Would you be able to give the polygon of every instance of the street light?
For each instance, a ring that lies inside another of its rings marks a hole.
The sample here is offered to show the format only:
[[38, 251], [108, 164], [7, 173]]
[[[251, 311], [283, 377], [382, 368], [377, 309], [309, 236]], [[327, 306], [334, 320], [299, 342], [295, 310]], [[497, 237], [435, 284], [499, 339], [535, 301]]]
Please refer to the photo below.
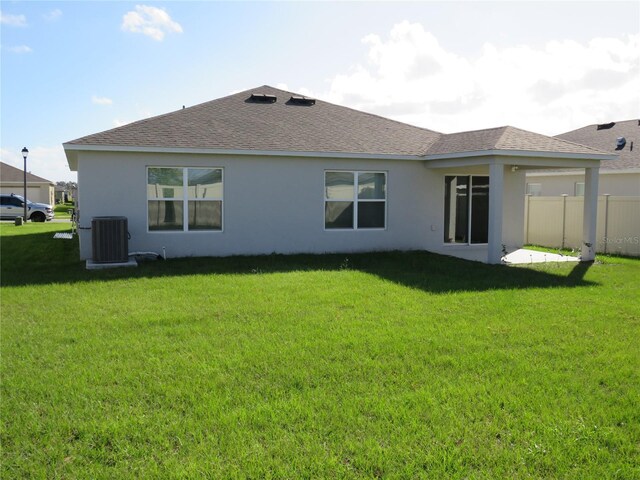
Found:
[[27, 218], [27, 156], [29, 152], [25, 146], [22, 150], [22, 154], [24, 161], [24, 171], [23, 180], [24, 194], [23, 198], [24, 202], [24, 217], [23, 219], [26, 224]]

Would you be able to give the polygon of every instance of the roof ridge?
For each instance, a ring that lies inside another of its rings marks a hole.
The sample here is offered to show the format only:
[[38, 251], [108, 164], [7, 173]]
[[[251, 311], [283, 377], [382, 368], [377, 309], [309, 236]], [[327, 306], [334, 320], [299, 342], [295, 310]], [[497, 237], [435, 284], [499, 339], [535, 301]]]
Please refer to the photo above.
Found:
[[[553, 136], [554, 138], [562, 135], [569, 134], [582, 130], [598, 126], [603, 124], [599, 123], [594, 123], [592, 124], [586, 125], [575, 129], [557, 134]], [[625, 124], [631, 122], [640, 122], [640, 118], [630, 118], [632, 119], [617, 121], [615, 120], [611, 121], [615, 124], [613, 128], [619, 124]]]
[[567, 140], [553, 136], [550, 136], [543, 134], [522, 129], [517, 127], [509, 126], [508, 128], [529, 134], [533, 134], [564, 143], [589, 149], [595, 153], [602, 154], [610, 154], [610, 153], [590, 146]]
[[442, 134], [445, 135], [449, 135], [464, 134], [488, 131], [504, 129], [508, 128], [510, 126], [501, 126], [499, 127], [494, 127], [482, 129], [468, 130], [446, 134]]
[[[318, 97], [312, 97], [315, 99], [323, 102], [330, 105], [350, 110], [358, 113], [359, 114], [363, 114], [381, 119], [387, 121], [394, 122], [400, 124], [404, 126], [408, 126], [416, 129], [423, 130], [429, 133], [433, 133], [437, 134], [442, 135], [442, 133], [434, 130], [429, 129], [397, 120], [393, 119], [369, 112], [342, 105], [325, 100]], [[268, 85], [264, 85], [264, 86], [290, 94], [295, 95], [302, 95], [299, 93], [284, 90], [274, 87]]]

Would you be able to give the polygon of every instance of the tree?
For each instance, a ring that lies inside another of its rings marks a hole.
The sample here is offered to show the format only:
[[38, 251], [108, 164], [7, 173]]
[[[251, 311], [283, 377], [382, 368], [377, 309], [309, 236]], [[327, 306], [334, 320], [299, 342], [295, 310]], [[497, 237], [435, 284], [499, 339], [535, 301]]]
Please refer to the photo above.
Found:
[[77, 182], [69, 181], [57, 181], [56, 184], [58, 186], [64, 187], [65, 189], [70, 191], [76, 189], [77, 189]]

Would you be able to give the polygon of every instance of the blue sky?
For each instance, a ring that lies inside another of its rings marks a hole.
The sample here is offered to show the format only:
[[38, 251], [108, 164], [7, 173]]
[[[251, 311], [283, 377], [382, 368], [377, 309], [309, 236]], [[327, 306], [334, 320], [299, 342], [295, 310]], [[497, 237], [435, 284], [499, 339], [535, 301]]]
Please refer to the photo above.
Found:
[[29, 170], [52, 181], [76, 179], [67, 167], [61, 144], [76, 138], [264, 84], [268, 84], [444, 132], [450, 132], [510, 125], [552, 135], [591, 124], [639, 117], [640, 113], [640, 2], [256, 2], [140, 2], [1, 2], [1, 161], [22, 167], [21, 147], [29, 147]]

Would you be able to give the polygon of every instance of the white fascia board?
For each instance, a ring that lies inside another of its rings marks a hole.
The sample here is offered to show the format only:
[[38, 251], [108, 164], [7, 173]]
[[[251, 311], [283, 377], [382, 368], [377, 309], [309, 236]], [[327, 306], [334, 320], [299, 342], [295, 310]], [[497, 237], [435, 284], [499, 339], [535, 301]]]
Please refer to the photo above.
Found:
[[96, 145], [63, 144], [65, 151], [70, 162], [69, 154], [74, 152], [85, 151], [123, 152], [140, 153], [167, 153], [221, 155], [259, 156], [325, 158], [364, 159], [405, 160], [421, 161], [425, 159], [418, 155], [374, 154], [360, 153], [326, 152], [286, 151], [251, 150], [229, 149], [195, 148], [173, 148], [159, 147]]
[[587, 154], [559, 152], [546, 152], [518, 150], [500, 150], [485, 150], [464, 152], [445, 154], [425, 155], [423, 159], [429, 162], [439, 160], [457, 159], [479, 157], [506, 157], [520, 157], [536, 158], [559, 159], [592, 160], [614, 160], [619, 157], [614, 154]]
[[[52, 182], [48, 181], [44, 182], [42, 181], [33, 181], [27, 180], [27, 185], [30, 186], [54, 186], [56, 185]], [[16, 185], [21, 186], [25, 183], [22, 181], [2, 181], [1, 180], [0, 185], [5, 186], [12, 186]]]
[[[534, 171], [529, 171], [526, 173], [527, 177], [542, 177], [563, 176], [567, 176], [584, 175], [584, 172], [579, 170], [575, 171], [538, 172]], [[640, 174], [640, 168], [621, 169], [615, 170], [608, 170], [601, 167], [599, 171], [599, 175], [627, 174]]]
[[456, 157], [433, 160], [426, 160], [424, 163], [425, 167], [429, 169], [465, 167], [484, 166], [498, 162], [496, 158], [486, 155], [475, 157]]

